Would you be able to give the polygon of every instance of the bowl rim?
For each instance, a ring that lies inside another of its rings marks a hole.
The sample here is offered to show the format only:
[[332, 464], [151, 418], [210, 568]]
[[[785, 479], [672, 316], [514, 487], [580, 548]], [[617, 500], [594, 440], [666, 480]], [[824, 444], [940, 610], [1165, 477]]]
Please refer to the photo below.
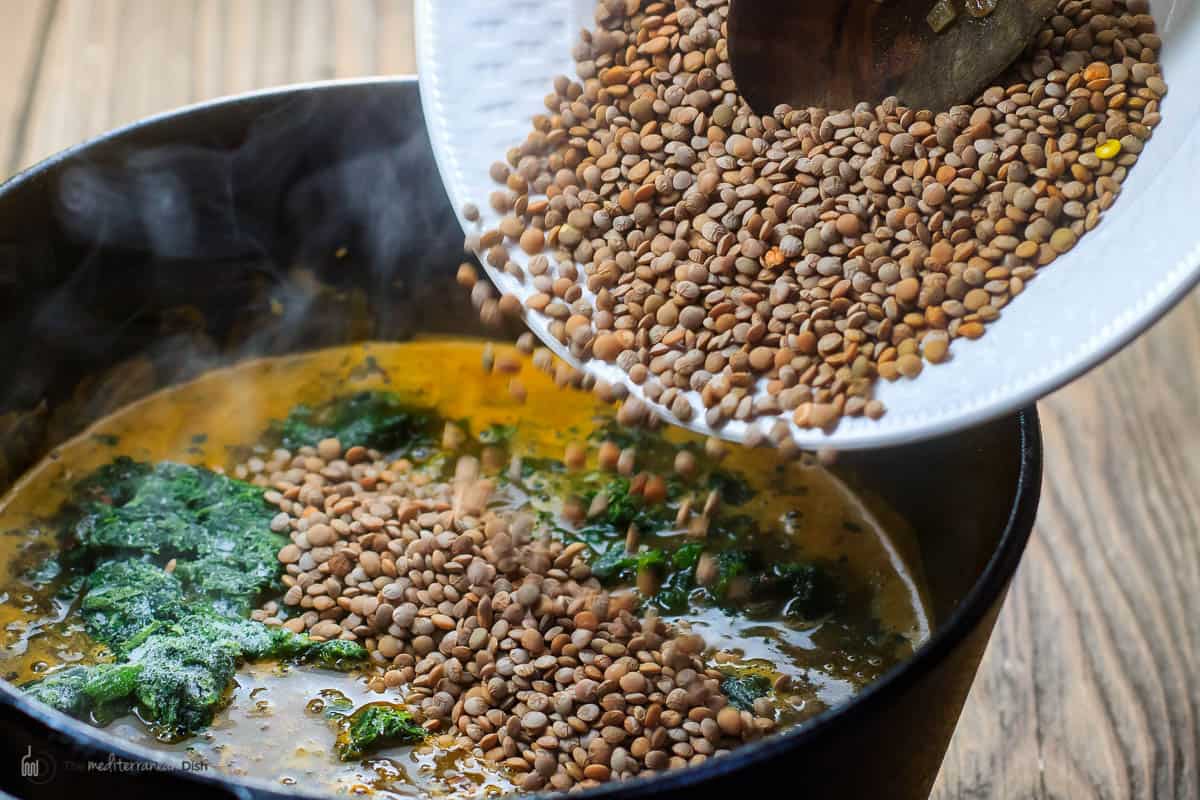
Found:
[[[736, 755], [713, 759], [695, 767], [598, 786], [580, 793], [580, 797], [645, 796], [662, 791], [692, 788], [710, 779], [725, 776], [776, 757], [850, 725], [926, 675], [971, 632], [1003, 598], [1031, 534], [1039, 500], [1042, 476], [1042, 439], [1036, 407], [1030, 406], [1015, 412], [1018, 453], [1018, 473], [1011, 507], [1000, 537], [978, 579], [946, 619], [937, 624], [929, 639], [909, 658], [886, 672], [847, 701], [823, 712], [795, 728], [772, 735], [738, 749]], [[249, 792], [260, 798], [329, 797], [299, 786], [287, 787], [259, 778], [238, 777], [215, 771], [179, 771], [180, 758], [128, 741], [35, 701], [7, 681], [0, 680], [0, 703], [10, 705], [59, 734], [69, 737], [73, 746], [95, 749], [105, 755], [177, 768], [178, 777], [224, 791]], [[199, 113], [271, 99], [376, 86], [418, 92], [415, 74], [304, 82], [226, 96], [162, 112], [120, 127], [49, 156], [0, 183], [0, 199], [47, 174], [59, 164], [144, 129], [158, 127]]]

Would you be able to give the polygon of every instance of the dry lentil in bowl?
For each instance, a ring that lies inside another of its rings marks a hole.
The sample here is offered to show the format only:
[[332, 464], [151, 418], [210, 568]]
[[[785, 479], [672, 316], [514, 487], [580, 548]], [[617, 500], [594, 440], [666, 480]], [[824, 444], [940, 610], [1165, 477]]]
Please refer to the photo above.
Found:
[[820, 467], [741, 448], [723, 447], [682, 432], [630, 432], [616, 425], [608, 406], [535, 370], [520, 350], [460, 339], [368, 345], [243, 364], [158, 393], [105, 419], [28, 473], [0, 505], [6, 559], [4, 676], [52, 704], [126, 737], [240, 775], [335, 790], [370, 788], [386, 795], [462, 796], [581, 786], [700, 763], [844, 701], [923, 642], [930, 632], [918, 552], [902, 522]]
[[[918, 378], [925, 365], [950, 359], [953, 339], [977, 339], [1040, 270], [1071, 249], [1113, 204], [1159, 118], [1166, 87], [1157, 61], [1161, 43], [1146, 0], [1062, 0], [1028, 51], [973, 102], [948, 109], [909, 109], [893, 98], [843, 109], [777, 107], [770, 115], [756, 116], [737, 92], [725, 48], [726, 0], [598, 1], [595, 29], [584, 31], [575, 49], [576, 77], [557, 77], [529, 136], [490, 169], [498, 188], [486, 199], [499, 224], [469, 233], [466, 245], [501, 276], [505, 291], [498, 299], [488, 285], [476, 284], [471, 295], [485, 321], [507, 314], [533, 314], [577, 361], [614, 363], [659, 412], [684, 422], [701, 418], [713, 430], [733, 420], [754, 423], [744, 441], [790, 447], [797, 429], [832, 429], [843, 416], [879, 417], [886, 409], [872, 394], [875, 381]], [[640, 401], [626, 414], [632, 421], [647, 414]], [[479, 207], [468, 206], [465, 219], [479, 220]]]

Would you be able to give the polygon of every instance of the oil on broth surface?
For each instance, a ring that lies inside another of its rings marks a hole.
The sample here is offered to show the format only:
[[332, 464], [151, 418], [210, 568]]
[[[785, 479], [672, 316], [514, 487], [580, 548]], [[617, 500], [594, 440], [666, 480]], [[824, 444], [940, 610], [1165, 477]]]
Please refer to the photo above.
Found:
[[[495, 352], [520, 359], [528, 398], [520, 405], [506, 391], [511, 375], [481, 371], [482, 341], [426, 340], [402, 344], [369, 344], [241, 364], [152, 395], [110, 416], [59, 448], [18, 482], [0, 504], [0, 558], [7, 572], [0, 583], [0, 622], [6, 633], [0, 664], [4, 678], [20, 684], [62, 664], [95, 660], [98, 652], [64, 601], [17, 579], [55, 546], [42, 520], [68, 498], [75, 482], [120, 454], [144, 461], [172, 460], [226, 470], [245, 458], [273, 420], [283, 419], [297, 403], [315, 405], [362, 390], [384, 390], [450, 420], [467, 420], [474, 434], [499, 426], [515, 432], [507, 446], [530, 461], [561, 460], [566, 442], [584, 440], [613, 413], [587, 393], [561, 389], [509, 347]], [[740, 510], [770, 536], [774, 555], [835, 563], [869, 591], [861, 609], [893, 642], [882, 659], [877, 648], [856, 647], [840, 624], [798, 625], [786, 619], [746, 619], [709, 605], [669, 619], [703, 634], [715, 663], [791, 681], [775, 702], [782, 722], [798, 722], [842, 700], [904, 656], [930, 633], [915, 542], [885, 509], [869, 509], [842, 481], [827, 471], [778, 460], [772, 452], [732, 448], [721, 469], [744, 478], [753, 495]], [[109, 730], [124, 738], [198, 758], [233, 773], [291, 784], [372, 787], [393, 792], [443, 794], [480, 785], [495, 793], [512, 788], [501, 771], [460, 748], [440, 749], [437, 741], [415, 748], [391, 748], [357, 764], [343, 764], [334, 755], [332, 729], [324, 720], [322, 690], [339, 690], [356, 705], [381, 697], [367, 686], [368, 677], [259, 663], [241, 668], [231, 704], [205, 733], [176, 745], [157, 743], [135, 718], [118, 719]], [[530, 503], [563, 528], [561, 493], [570, 489], [560, 474], [534, 475], [510, 502]], [[702, 444], [695, 435], [672, 429], [662, 435], [677, 448]]]

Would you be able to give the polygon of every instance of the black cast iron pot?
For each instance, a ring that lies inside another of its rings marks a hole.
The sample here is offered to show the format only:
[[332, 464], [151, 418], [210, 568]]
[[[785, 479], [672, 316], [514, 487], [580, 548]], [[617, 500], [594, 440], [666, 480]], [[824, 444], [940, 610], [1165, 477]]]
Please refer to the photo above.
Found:
[[[368, 339], [395, 340], [423, 332], [481, 334], [475, 314], [452, 278], [462, 256], [461, 237], [439, 180], [424, 129], [415, 80], [397, 79], [304, 85], [217, 101], [146, 120], [54, 157], [0, 186], [0, 347], [6, 378], [0, 386], [0, 485], [6, 486], [47, 451], [95, 418], [154, 389], [236, 360]], [[925, 798], [933, 782], [1010, 580], [1033, 525], [1040, 485], [1041, 459], [1037, 414], [1030, 410], [936, 441], [844, 458], [844, 468], [858, 484], [893, 505], [917, 530], [936, 617], [936, 634], [911, 660], [891, 671], [851, 701], [802, 726], [698, 767], [597, 789], [590, 797], [784, 796]], [[93, 796], [110, 791], [127, 800], [144, 797], [293, 797], [304, 788], [242, 782], [212, 770], [200, 773], [150, 768], [168, 761], [30, 701], [0, 681], [0, 788], [21, 797]]]

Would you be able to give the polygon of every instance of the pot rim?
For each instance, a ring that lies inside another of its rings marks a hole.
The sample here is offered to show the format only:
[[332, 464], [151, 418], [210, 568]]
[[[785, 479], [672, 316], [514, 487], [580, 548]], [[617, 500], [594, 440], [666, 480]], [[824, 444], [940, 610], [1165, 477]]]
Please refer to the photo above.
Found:
[[[735, 755], [710, 760], [701, 765], [653, 776], [606, 784], [581, 792], [580, 797], [647, 796], [661, 791], [685, 789], [777, 757], [835, 731], [854, 725], [860, 717], [926, 675], [980, 623], [996, 601], [1002, 600], [1030, 536], [1038, 506], [1042, 474], [1041, 426], [1034, 406], [1016, 412], [1019, 467], [1012, 506], [998, 542], [979, 578], [950, 614], [910, 658], [893, 667], [847, 701], [817, 715], [801, 725], [739, 748]], [[0, 184], [0, 196], [18, 191], [26, 183], [38, 180], [63, 162], [139, 131], [207, 111], [273, 98], [375, 86], [418, 86], [415, 74], [331, 80], [291, 84], [212, 99], [156, 114], [109, 131], [45, 158]], [[0, 680], [0, 702], [8, 703], [78, 745], [89, 747], [112, 756], [177, 768], [180, 761], [163, 752], [135, 744], [37, 702], [6, 681]], [[237, 777], [220, 773], [177, 770], [182, 778], [245, 797], [328, 797], [326, 793], [310, 791], [300, 786], [283, 787], [266, 779]]]

